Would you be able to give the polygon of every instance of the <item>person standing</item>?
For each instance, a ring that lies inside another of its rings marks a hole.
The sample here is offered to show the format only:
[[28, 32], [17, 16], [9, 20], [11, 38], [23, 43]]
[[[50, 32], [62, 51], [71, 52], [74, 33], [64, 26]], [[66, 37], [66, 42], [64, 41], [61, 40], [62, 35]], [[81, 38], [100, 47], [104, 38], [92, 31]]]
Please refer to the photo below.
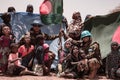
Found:
[[9, 7], [8, 8], [7, 12], [14, 12], [15, 14], [16, 10], [13, 6], [11, 6]]
[[[81, 15], [80, 12], [75, 12], [73, 13], [72, 18], [73, 20], [72, 23], [69, 24], [67, 30], [68, 35], [74, 40], [80, 40], [81, 32], [83, 28], [83, 23], [82, 23]], [[72, 35], [71, 33], [73, 33]], [[70, 34], [71, 34], [71, 35]], [[72, 36], [73, 35], [73, 36]]]
[[[3, 21], [3, 24], [2, 22], [1, 26], [5, 24], [6, 25], [10, 28], [10, 33], [14, 39], [16, 38], [15, 37], [13, 33], [12, 26], [10, 23], [11, 19], [11, 17], [10, 13], [6, 12], [4, 13], [3, 13], [1, 17]], [[2, 34], [2, 26], [0, 29], [0, 34], [1, 32], [0, 37]], [[15, 42], [15, 40], [13, 41]]]
[[28, 3], [26, 10], [26, 12], [31, 13], [33, 13], [34, 10], [33, 5], [29, 4]]
[[6, 26], [8, 25], [3, 25], [2, 28], [3, 35], [0, 37], [0, 70], [4, 73], [5, 73], [7, 69], [8, 57], [10, 50], [10, 45], [12, 41], [13, 43], [12, 35], [10, 34], [11, 30], [10, 27]]
[[12, 27], [10, 23], [11, 19], [11, 17], [10, 13], [6, 12], [4, 13], [3, 13], [1, 17], [3, 21], [3, 23], [7, 25], [9, 28], [10, 26], [10, 28], [12, 32]]

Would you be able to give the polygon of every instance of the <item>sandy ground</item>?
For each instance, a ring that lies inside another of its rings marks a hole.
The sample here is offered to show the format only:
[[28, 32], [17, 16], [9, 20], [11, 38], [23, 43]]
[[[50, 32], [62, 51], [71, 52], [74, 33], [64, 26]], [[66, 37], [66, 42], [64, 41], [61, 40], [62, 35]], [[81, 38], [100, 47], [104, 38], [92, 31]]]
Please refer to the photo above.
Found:
[[[57, 77], [55, 73], [51, 73], [51, 75], [49, 76], [32, 76], [30, 75], [18, 76], [11, 77], [0, 75], [0, 80], [90, 80], [85, 78], [86, 79], [73, 79], [61, 78]], [[97, 76], [96, 79], [92, 79], [95, 80], [109, 80], [104, 76]]]
[[[42, 77], [40, 76], [25, 76], [13, 77], [8, 77], [0, 76], [0, 80], [67, 80], [67, 79], [55, 77], [51, 76], [53, 77], [49, 76]], [[72, 80], [74, 79], [70, 79], [68, 80]]]

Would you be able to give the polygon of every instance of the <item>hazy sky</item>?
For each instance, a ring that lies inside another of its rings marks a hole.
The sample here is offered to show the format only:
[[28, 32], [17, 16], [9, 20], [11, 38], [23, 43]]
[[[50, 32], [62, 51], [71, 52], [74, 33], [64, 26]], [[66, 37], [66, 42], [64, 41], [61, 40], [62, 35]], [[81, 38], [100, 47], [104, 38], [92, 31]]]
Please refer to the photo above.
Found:
[[[68, 20], [69, 23], [72, 19], [71, 18], [73, 12], [78, 11], [80, 12], [83, 20], [84, 20], [85, 16], [88, 14], [90, 14], [94, 16], [97, 15], [104, 15], [108, 13], [109, 13], [109, 11], [113, 9], [117, 6], [120, 5], [120, 0], [64, 0], [64, 12], [63, 14]], [[14, 6], [15, 7], [17, 12], [22, 12], [26, 11], [26, 8], [27, 4], [32, 4], [34, 7], [34, 13], [39, 13], [39, 7], [44, 0], [1, 0], [0, 7], [0, 12], [6, 12], [8, 7], [10, 6]]]

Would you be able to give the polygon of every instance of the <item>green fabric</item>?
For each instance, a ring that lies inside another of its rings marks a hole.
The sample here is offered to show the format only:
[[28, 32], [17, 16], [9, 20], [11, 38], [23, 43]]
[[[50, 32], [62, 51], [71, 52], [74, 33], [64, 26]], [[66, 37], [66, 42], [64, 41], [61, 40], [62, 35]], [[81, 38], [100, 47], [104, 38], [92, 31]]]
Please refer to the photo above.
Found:
[[112, 39], [112, 37], [115, 31], [120, 24], [120, 12], [116, 12], [114, 13], [102, 16], [96, 16], [86, 21], [84, 24], [85, 28], [84, 26], [84, 30], [88, 30], [91, 31], [92, 35], [93, 41], [97, 41], [100, 45], [101, 52], [102, 58], [105, 58], [110, 51], [111, 49], [110, 50], [110, 46]]
[[48, 25], [49, 24], [60, 24], [62, 20], [63, 6], [63, 0], [49, 0], [52, 4], [52, 12], [50, 14], [46, 15], [41, 15], [41, 19], [43, 23]]

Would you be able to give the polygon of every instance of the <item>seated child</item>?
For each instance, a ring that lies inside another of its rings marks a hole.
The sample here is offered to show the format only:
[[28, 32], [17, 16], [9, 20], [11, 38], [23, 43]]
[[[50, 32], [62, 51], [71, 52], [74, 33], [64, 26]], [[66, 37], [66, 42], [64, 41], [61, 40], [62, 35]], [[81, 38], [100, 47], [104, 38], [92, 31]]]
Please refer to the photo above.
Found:
[[12, 76], [21, 75], [39, 75], [35, 73], [31, 71], [30, 71], [24, 66], [21, 65], [21, 60], [20, 62], [21, 58], [19, 58], [18, 47], [19, 46], [15, 43], [12, 43], [10, 47], [11, 48], [11, 52], [8, 59], [8, 75]]
[[44, 57], [44, 64], [43, 71], [44, 69], [43, 75], [49, 75], [51, 66], [53, 61], [55, 58], [55, 54], [53, 52], [49, 51], [49, 45], [47, 44], [43, 44], [44, 54], [45, 54]]
[[68, 39], [67, 39], [64, 44], [64, 48], [63, 49], [59, 49], [58, 52], [59, 63], [58, 64], [58, 72], [57, 76], [59, 77], [61, 72], [64, 70], [65, 63], [64, 58], [70, 53], [72, 45], [71, 41]]
[[19, 75], [21, 71], [26, 70], [27, 70], [27, 68], [21, 65], [21, 60], [20, 62], [21, 58], [17, 57], [19, 56], [18, 49], [18, 45], [14, 43], [12, 43], [10, 47], [11, 48], [11, 52], [8, 59], [8, 71], [9, 75]]
[[[72, 48], [71, 52], [66, 56], [66, 63], [64, 71], [61, 73], [60, 72], [60, 77], [74, 78], [84, 77], [83, 76], [83, 70], [82, 72], [76, 63], [77, 61], [77, 63], [83, 59], [79, 50], [79, 47], [75, 45], [73, 45]], [[75, 63], [75, 64], [74, 65], [74, 63]]]

